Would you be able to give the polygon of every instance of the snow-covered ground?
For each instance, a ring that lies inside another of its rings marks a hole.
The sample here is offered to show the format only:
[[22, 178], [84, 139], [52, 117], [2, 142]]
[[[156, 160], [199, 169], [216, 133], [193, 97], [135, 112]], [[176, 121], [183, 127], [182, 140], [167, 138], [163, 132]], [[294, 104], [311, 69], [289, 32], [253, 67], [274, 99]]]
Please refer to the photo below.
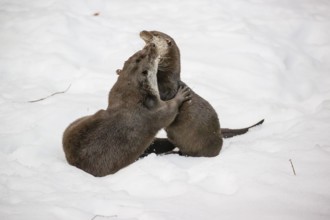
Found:
[[[309, 220], [330, 219], [330, 0], [168, 0], [164, 1], [130, 0], [121, 1], [99, 0], [0, 0], [0, 220], [92, 220], [141, 220], [290, 219]], [[61, 143], [62, 133], [68, 124], [79, 117], [93, 113], [99, 109], [106, 108], [108, 92], [117, 78], [115, 70], [122, 67], [124, 61], [144, 45], [138, 34], [143, 29], [162, 31], [172, 36], [180, 47], [182, 56], [182, 78], [189, 86], [212, 104], [218, 113], [223, 127], [244, 127], [265, 118], [267, 122], [245, 135], [225, 140], [221, 154], [214, 158], [188, 158], [175, 155], [161, 156], [151, 155], [112, 175], [98, 179], [66, 163]], [[67, 89], [71, 85], [67, 91], [37, 102], [30, 102]], [[296, 172], [294, 176], [290, 158]]]

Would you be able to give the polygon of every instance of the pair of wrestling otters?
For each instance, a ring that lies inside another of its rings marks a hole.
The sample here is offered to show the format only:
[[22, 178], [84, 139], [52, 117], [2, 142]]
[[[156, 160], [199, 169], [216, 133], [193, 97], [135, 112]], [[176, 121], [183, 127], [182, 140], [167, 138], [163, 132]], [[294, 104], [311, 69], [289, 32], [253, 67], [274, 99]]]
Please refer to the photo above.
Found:
[[[160, 154], [170, 152], [176, 147], [180, 150], [180, 155], [199, 157], [213, 157], [219, 155], [223, 142], [222, 138], [226, 138], [245, 133], [252, 127], [263, 123], [263, 120], [251, 127], [240, 129], [221, 129], [217, 114], [209, 103], [191, 90], [180, 79], [180, 52], [174, 40], [166, 34], [156, 31], [142, 31], [139, 36], [147, 43], [142, 50], [137, 52], [125, 62], [122, 70], [118, 70], [118, 78], [109, 94], [107, 110], [100, 110], [93, 115], [83, 117], [73, 122], [65, 131], [63, 137], [63, 146], [67, 161], [71, 164], [95, 176], [103, 176], [114, 173], [138, 159], [151, 153]], [[156, 133], [164, 127], [166, 131], [168, 139], [155, 138]]]

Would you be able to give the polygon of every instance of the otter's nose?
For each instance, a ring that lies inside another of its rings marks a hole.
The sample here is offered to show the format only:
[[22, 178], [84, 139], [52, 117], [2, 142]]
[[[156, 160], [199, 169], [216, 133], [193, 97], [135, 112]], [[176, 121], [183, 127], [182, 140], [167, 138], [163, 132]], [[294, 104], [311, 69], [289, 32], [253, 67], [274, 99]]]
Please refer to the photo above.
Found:
[[153, 43], [149, 43], [151, 44], [147, 44], [145, 48], [145, 53], [147, 53], [149, 58], [151, 59], [155, 59], [158, 55], [158, 51], [156, 45]]
[[154, 43], [151, 43], [147, 44], [144, 48], [144, 50], [150, 51], [148, 50], [153, 50], [153, 51], [157, 49], [155, 44]]

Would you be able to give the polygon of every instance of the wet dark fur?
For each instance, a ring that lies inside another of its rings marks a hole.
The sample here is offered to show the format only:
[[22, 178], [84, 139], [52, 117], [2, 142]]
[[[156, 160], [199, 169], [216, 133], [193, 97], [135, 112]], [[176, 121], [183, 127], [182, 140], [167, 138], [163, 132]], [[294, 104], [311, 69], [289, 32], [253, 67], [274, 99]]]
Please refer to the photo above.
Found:
[[[218, 155], [222, 147], [223, 142], [222, 138], [228, 138], [237, 135], [243, 134], [247, 132], [249, 128], [261, 124], [263, 120], [256, 124], [247, 128], [239, 129], [227, 129], [229, 128], [220, 129], [220, 124], [217, 114], [211, 105], [204, 99], [192, 91], [191, 93], [192, 97], [191, 102], [187, 102], [182, 105], [180, 112], [176, 119], [172, 124], [165, 128], [168, 139], [155, 139], [143, 156], [153, 152], [158, 153], [163, 153], [176, 147], [178, 147], [182, 155], [191, 156], [199, 156], [212, 157]], [[160, 37], [166, 39], [168, 49], [166, 54], [162, 56], [161, 60], [158, 67], [157, 78], [161, 100], [169, 100], [175, 95], [179, 87], [186, 84], [180, 80], [180, 52], [174, 40], [169, 36], [163, 33], [156, 31], [142, 31], [140, 34], [141, 38], [145, 40], [147, 45], [152, 36]]]
[[157, 64], [156, 60], [158, 56], [156, 46], [151, 44], [135, 54], [126, 61], [117, 81], [114, 85], [109, 94], [109, 104], [107, 110], [101, 110], [93, 115], [81, 118], [72, 123], [65, 131], [63, 137], [63, 148], [68, 162], [73, 165], [95, 176], [103, 176], [114, 173], [137, 160], [152, 142], [157, 132], [162, 128], [167, 126], [172, 123], [176, 116], [180, 105], [189, 98], [189, 93], [187, 88], [178, 90], [178, 92], [174, 98], [168, 101], [162, 101], [152, 88], [148, 79], [148, 74], [153, 74], [156, 78]]

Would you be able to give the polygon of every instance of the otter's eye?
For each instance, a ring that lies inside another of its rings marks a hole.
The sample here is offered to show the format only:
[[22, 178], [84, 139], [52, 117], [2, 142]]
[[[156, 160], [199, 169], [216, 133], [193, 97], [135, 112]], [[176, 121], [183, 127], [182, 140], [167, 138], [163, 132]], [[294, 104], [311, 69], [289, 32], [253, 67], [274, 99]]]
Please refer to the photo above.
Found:
[[147, 72], [149, 71], [146, 70], [142, 71], [143, 76], [144, 75], [147, 75], [149, 73]]
[[172, 42], [169, 40], [167, 40], [167, 44], [168, 46], [172, 46]]

